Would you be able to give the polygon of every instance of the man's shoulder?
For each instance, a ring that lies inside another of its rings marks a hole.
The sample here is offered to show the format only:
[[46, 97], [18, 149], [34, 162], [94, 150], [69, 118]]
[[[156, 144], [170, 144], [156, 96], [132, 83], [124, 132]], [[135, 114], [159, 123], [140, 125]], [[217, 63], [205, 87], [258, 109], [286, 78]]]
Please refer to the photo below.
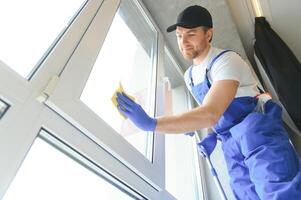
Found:
[[[226, 61], [235, 62], [242, 60], [240, 56], [236, 51], [229, 49], [224, 49], [214, 48], [212, 53], [211, 58], [210, 60], [213, 61], [218, 55], [219, 57], [216, 61], [216, 63], [222, 63]], [[220, 57], [219, 55], [222, 53], [222, 54]]]
[[212, 46], [210, 49], [209, 53], [208, 54], [208, 62], [210, 62], [220, 54], [223, 52], [227, 52], [223, 54], [220, 58], [225, 57], [230, 57], [228, 56], [232, 57], [235, 53], [236, 55], [235, 51], [234, 51], [230, 49], [222, 49], [215, 47]]

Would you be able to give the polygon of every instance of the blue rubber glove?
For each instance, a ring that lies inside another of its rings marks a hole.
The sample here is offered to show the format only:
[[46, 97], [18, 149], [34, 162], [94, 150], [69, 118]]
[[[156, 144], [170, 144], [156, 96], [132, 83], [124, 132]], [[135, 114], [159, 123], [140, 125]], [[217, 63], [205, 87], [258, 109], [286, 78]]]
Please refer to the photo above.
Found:
[[118, 108], [120, 111], [122, 113], [127, 117], [139, 128], [145, 131], [154, 131], [156, 127], [157, 123], [157, 120], [148, 116], [148, 115], [139, 104], [136, 103], [125, 94], [123, 93], [119, 93], [118, 91], [117, 96]]
[[215, 133], [211, 133], [209, 134], [199, 143], [198, 144], [198, 149], [200, 154], [204, 157], [209, 157], [215, 148], [217, 142], [217, 138]]

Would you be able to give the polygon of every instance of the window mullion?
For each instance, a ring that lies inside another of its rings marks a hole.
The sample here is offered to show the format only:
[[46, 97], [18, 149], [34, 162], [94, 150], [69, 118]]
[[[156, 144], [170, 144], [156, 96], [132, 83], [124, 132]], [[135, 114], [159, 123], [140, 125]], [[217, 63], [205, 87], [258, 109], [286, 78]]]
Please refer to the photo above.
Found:
[[39, 118], [42, 110], [45, 106], [41, 104], [37, 101], [31, 97], [24, 102], [12, 104], [12, 106], [7, 113], [1, 120], [0, 127], [0, 181], [0, 198], [2, 197], [16, 173], [24, 158], [35, 138], [39, 130], [40, 126], [38, 123]]

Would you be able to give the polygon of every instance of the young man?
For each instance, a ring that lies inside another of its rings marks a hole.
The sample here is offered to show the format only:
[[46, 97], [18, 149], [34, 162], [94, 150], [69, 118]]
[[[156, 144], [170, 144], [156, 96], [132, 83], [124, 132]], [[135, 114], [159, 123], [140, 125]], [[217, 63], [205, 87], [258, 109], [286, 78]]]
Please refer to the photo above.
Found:
[[184, 76], [186, 84], [191, 93], [200, 105], [188, 112], [179, 115], [159, 117], [155, 119], [148, 116], [142, 108], [124, 94], [119, 93], [117, 98], [119, 110], [127, 116], [139, 128], [146, 131], [153, 131], [165, 133], [185, 133], [209, 127], [213, 130], [201, 143], [211, 153], [215, 145], [214, 141], [218, 138], [222, 141], [222, 147], [227, 165], [232, 190], [237, 199], [291, 199], [301, 199], [301, 167], [299, 159], [294, 149], [290, 143], [286, 132], [282, 125], [281, 108], [270, 99], [268, 95], [259, 93], [257, 82], [246, 63], [235, 52], [211, 47], [210, 42], [213, 36], [212, 19], [210, 13], [204, 8], [200, 6], [190, 6], [181, 12], [177, 19], [177, 23], [167, 28], [168, 33], [175, 30], [180, 51], [185, 58], [193, 61], [193, 65], [186, 71]]

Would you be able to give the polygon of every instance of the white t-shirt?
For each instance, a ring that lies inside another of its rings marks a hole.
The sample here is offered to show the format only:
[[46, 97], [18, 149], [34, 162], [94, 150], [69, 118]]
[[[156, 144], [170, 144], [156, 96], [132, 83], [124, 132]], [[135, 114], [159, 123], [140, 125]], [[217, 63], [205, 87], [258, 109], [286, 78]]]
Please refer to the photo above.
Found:
[[[239, 82], [238, 90], [235, 97], [250, 96], [252, 97], [257, 95], [259, 92], [257, 87], [258, 83], [255, 77], [250, 68], [247, 64], [237, 53], [231, 51], [223, 54], [217, 59], [208, 73], [208, 78], [211, 84], [215, 81], [224, 80], [235, 80]], [[211, 62], [222, 50], [211, 46], [207, 56], [200, 65], [193, 66], [192, 71], [192, 75], [194, 86], [204, 81], [207, 66], [211, 63]], [[189, 85], [190, 81], [189, 76], [189, 68], [184, 75], [185, 82], [189, 91], [191, 88]]]

